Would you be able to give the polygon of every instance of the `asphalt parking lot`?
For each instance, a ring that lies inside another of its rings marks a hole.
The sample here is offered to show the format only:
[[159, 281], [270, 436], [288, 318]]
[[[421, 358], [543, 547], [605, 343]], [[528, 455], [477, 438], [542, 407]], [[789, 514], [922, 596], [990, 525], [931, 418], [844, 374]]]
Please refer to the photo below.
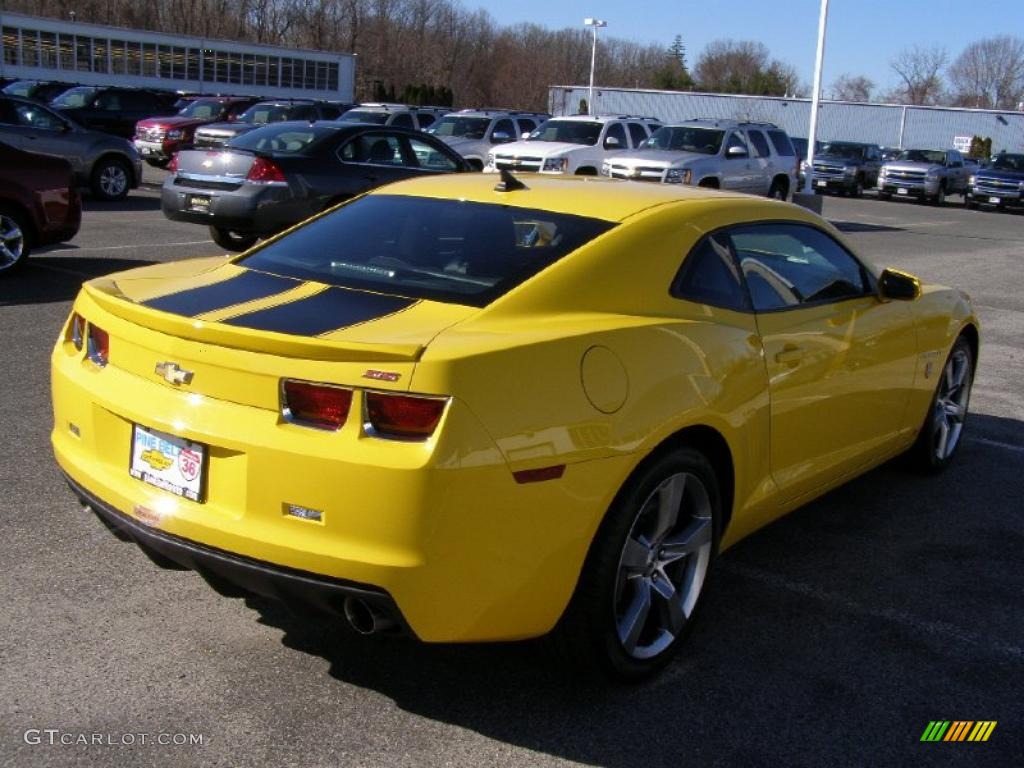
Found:
[[[51, 461], [48, 355], [81, 280], [126, 267], [218, 252], [203, 228], [164, 220], [155, 189], [147, 187], [117, 205], [88, 202], [82, 231], [72, 243], [37, 253], [20, 275], [0, 281], [0, 421], [4, 428], [0, 609], [0, 761], [3, 765], [216, 766], [644, 766], [1019, 765], [1024, 754], [1024, 234], [1024, 215], [969, 211], [955, 203], [941, 209], [909, 203], [827, 198], [824, 211], [869, 259], [970, 291], [982, 320], [982, 350], [965, 441], [955, 466], [937, 479], [913, 475], [895, 463], [881, 467], [746, 539], [723, 556], [689, 646], [665, 674], [641, 686], [625, 687], [571, 677], [532, 644], [431, 648], [398, 638], [360, 638], [336, 622], [304, 620], [265, 600], [221, 598], [193, 573], [159, 570], [136, 548], [113, 538], [95, 517], [81, 512]], [[995, 720], [998, 724], [986, 743], [920, 743], [932, 720]], [[103, 744], [80, 744], [80, 735], [101, 734]]]

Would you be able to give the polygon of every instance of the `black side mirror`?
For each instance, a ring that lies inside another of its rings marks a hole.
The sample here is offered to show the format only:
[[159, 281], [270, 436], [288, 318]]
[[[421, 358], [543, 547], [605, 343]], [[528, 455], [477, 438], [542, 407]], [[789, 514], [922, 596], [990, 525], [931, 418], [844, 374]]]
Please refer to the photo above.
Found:
[[914, 275], [887, 267], [881, 274], [879, 281], [879, 292], [881, 298], [891, 300], [915, 300], [921, 295], [921, 283]]

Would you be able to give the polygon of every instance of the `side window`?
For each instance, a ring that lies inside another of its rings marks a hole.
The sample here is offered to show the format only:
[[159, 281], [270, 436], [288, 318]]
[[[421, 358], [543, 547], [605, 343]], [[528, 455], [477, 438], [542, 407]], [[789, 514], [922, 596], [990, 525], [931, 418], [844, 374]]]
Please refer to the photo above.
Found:
[[726, 145], [726, 151], [736, 147], [741, 149], [745, 152], [749, 152], [747, 145], [742, 136], [739, 132], [732, 132], [730, 135]]
[[15, 110], [17, 114], [17, 122], [24, 126], [48, 130], [58, 130], [62, 128], [64, 124], [61, 120], [51, 113], [40, 107], [22, 103], [15, 103]]
[[396, 127], [408, 128], [412, 129], [415, 128], [411, 114], [407, 113], [399, 113], [393, 117], [389, 125]]
[[517, 122], [519, 128], [520, 134], [532, 132], [536, 128], [536, 124], [533, 120], [521, 118], [517, 120]]
[[748, 135], [751, 143], [754, 149], [754, 153], [755, 157], [766, 158], [770, 157], [770, 151], [766, 140], [763, 133], [759, 130], [748, 130]]
[[113, 92], [107, 92], [99, 94], [94, 103], [94, 107], [99, 110], [106, 111], [120, 111], [122, 108], [120, 94]]
[[670, 291], [672, 297], [737, 311], [750, 311], [749, 302], [736, 261], [728, 244], [728, 237], [721, 235], [709, 235], [700, 241], [685, 259]]
[[293, 120], [316, 120], [317, 116], [316, 107], [310, 106], [300, 106], [293, 109], [288, 119]]
[[768, 130], [768, 136], [778, 156], [783, 157], [795, 157], [795, 151], [789, 137], [785, 132], [776, 130]]
[[856, 259], [828, 235], [812, 227], [798, 224], [765, 224], [736, 227], [730, 231], [732, 245], [746, 280], [754, 311], [768, 311], [824, 302], [835, 302], [864, 295], [870, 288], [863, 269]]
[[450, 158], [424, 141], [411, 137], [407, 140], [412, 153], [415, 157], [418, 167], [426, 169], [448, 172], [452, 172], [458, 170], [456, 163]]
[[417, 116], [420, 130], [424, 130], [434, 122], [435, 122], [437, 116], [432, 113], [419, 113]]
[[320, 105], [319, 110], [319, 119], [328, 120], [334, 120], [340, 116], [340, 110], [336, 107], [332, 105]]
[[[625, 130], [622, 124], [617, 122], [609, 124], [604, 140], [603, 147], [607, 149], [627, 149], [628, 147]], [[614, 138], [618, 141], [618, 145], [609, 144], [609, 140]]]
[[515, 127], [512, 120], [508, 119], [502, 119], [497, 122], [494, 127], [491, 134], [491, 142], [496, 143], [495, 134], [504, 134], [511, 139], [515, 139], [516, 137]]
[[647, 132], [641, 124], [633, 122], [629, 122], [628, 125], [629, 132], [632, 142], [632, 147], [635, 148], [648, 138]]
[[344, 162], [365, 163], [381, 165], [403, 165], [401, 146], [397, 137], [375, 133], [366, 133], [355, 137], [341, 147], [338, 151], [339, 158]]

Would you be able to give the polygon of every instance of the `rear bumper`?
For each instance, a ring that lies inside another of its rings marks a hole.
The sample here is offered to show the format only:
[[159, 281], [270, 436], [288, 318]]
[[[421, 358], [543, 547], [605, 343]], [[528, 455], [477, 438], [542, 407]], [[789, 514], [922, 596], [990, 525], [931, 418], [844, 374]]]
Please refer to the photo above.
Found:
[[[231, 190], [208, 189], [176, 185], [172, 176], [167, 180], [162, 188], [161, 199], [163, 213], [170, 220], [215, 226], [246, 233], [268, 236], [291, 226], [316, 213], [315, 207], [305, 200], [297, 200], [286, 186], [261, 186], [244, 184], [237, 189]], [[208, 212], [189, 210], [192, 196], [208, 197], [210, 201]]]
[[66, 480], [85, 508], [98, 516], [108, 527], [131, 540], [144, 549], [158, 554], [185, 568], [195, 571], [218, 588], [226, 584], [250, 593], [331, 615], [342, 615], [345, 598], [351, 597], [360, 599], [391, 620], [409, 634], [413, 634], [390, 595], [384, 590], [371, 586], [288, 568], [226, 552], [156, 530], [117, 510], [94, 495], [66, 474]]

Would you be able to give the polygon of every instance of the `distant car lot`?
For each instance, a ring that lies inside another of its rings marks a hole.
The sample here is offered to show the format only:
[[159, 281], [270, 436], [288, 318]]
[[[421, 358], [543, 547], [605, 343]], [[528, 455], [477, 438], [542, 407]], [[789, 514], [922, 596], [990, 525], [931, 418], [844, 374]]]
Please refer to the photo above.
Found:
[[[337, 625], [299, 619], [262, 600], [223, 601], [190, 573], [162, 572], [76, 509], [49, 458], [50, 422], [47, 357], [80, 280], [126, 266], [216, 253], [204, 230], [164, 220], [155, 188], [147, 186], [118, 204], [87, 202], [81, 233], [70, 245], [40, 250], [17, 277], [0, 285], [0, 368], [5, 395], [0, 404], [9, 453], [0, 466], [6, 528], [0, 552], [18, 577], [4, 580], [0, 615], [15, 631], [4, 646], [5, 672], [0, 684], [6, 730], [0, 746], [4, 761], [22, 765], [66, 765], [71, 749], [27, 744], [22, 732], [33, 727], [104, 733], [167, 729], [207, 735], [204, 747], [93, 747], [74, 758], [106, 765], [237, 762], [237, 754], [259, 754], [265, 762], [285, 763], [297, 743], [308, 765], [563, 765], [567, 761], [608, 766], [704, 764], [928, 764], [957, 759], [945, 753], [971, 748], [971, 764], [1005, 765], [1024, 751], [1018, 690], [1024, 663], [1020, 500], [1024, 485], [1024, 305], [1020, 287], [1021, 215], [833, 198], [825, 200], [825, 212], [868, 257], [971, 292], [983, 323], [982, 352], [961, 462], [941, 479], [924, 481], [888, 465], [758, 533], [724, 555], [705, 618], [685, 653], [663, 678], [629, 690], [567, 679], [532, 646], [429, 648], [405, 642], [361, 642]], [[918, 739], [931, 719], [997, 720], [999, 724], [986, 744], [921, 744]], [[634, 738], [652, 725], [666, 728], [664, 738]], [[147, 168], [144, 182], [159, 183], [164, 173]], [[670, 736], [685, 723], [686, 738]]]

